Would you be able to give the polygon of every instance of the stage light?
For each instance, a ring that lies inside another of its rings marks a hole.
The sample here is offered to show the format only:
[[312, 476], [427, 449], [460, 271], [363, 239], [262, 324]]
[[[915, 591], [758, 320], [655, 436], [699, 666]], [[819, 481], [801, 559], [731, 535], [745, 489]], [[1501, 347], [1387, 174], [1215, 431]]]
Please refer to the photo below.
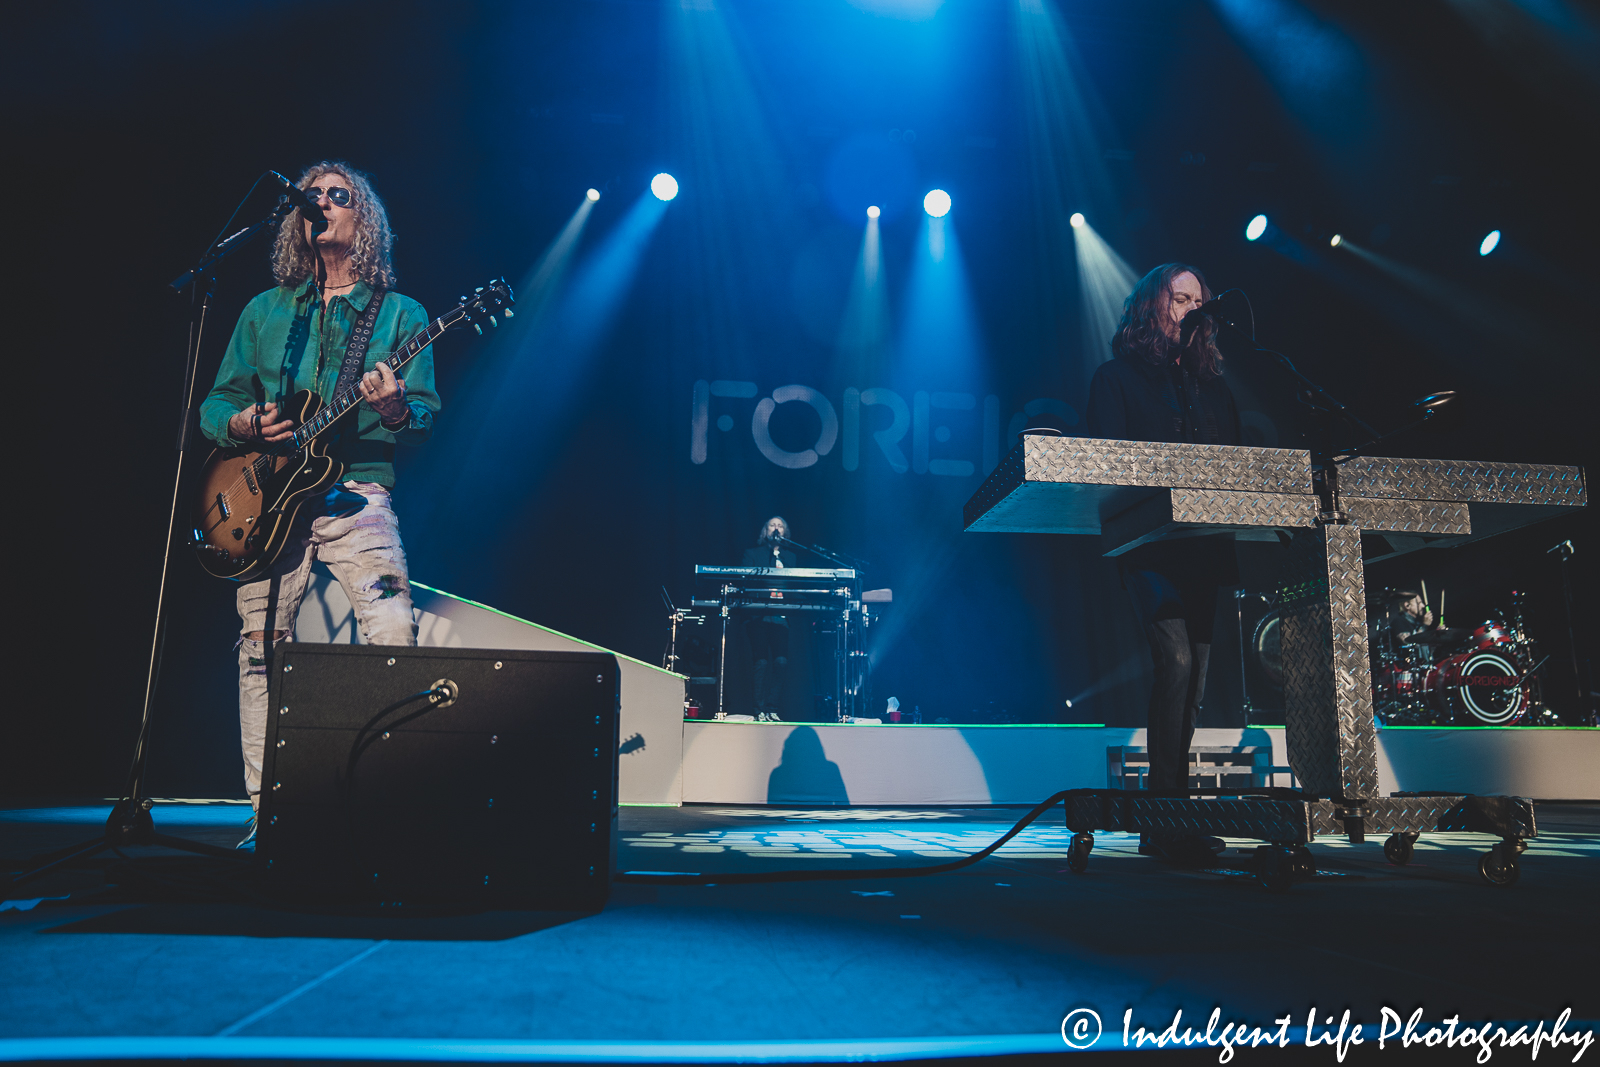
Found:
[[1254, 217], [1247, 226], [1245, 233], [1247, 240], [1253, 242], [1259, 239], [1266, 230], [1268, 222], [1267, 216], [1262, 214]]
[[1499, 230], [1493, 230], [1483, 238], [1479, 248], [1479, 256], [1487, 256], [1497, 247], [1500, 240], [1501, 234]]
[[596, 202], [600, 199], [600, 193], [597, 189], [591, 188], [587, 190], [586, 196], [589, 201]]
[[876, 219], [880, 217], [881, 212], [879, 207], [875, 205], [867, 207], [867, 215], [869, 219]]
[[1334, 234], [1330, 240], [1330, 247], [1336, 248], [1340, 246], [1343, 240], [1341, 234]]
[[678, 194], [679, 188], [677, 181], [668, 173], [659, 173], [651, 180], [650, 187], [653, 194], [661, 201], [670, 201]]
[[1084, 215], [1081, 213], [1073, 213], [1069, 218], [1070, 225], [1074, 228], [1080, 228], [1084, 226], [1086, 222]]
[[948, 193], [940, 189], [934, 189], [925, 196], [923, 203], [924, 208], [928, 215], [937, 218], [945, 216], [951, 208], [951, 199]]

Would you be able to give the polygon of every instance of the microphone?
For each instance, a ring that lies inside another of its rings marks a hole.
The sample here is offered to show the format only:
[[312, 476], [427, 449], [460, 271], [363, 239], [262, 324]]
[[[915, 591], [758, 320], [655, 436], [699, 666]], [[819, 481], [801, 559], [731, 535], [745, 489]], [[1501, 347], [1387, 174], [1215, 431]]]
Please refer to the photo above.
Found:
[[1213, 313], [1221, 306], [1227, 293], [1224, 293], [1197, 306], [1185, 315], [1180, 324], [1180, 347], [1187, 348], [1195, 332], [1202, 324], [1203, 319], [1213, 317]]
[[299, 209], [303, 216], [317, 223], [326, 223], [326, 218], [320, 207], [309, 198], [306, 193], [287, 177], [275, 171], [268, 171], [282, 186], [282, 193], [291, 205]]

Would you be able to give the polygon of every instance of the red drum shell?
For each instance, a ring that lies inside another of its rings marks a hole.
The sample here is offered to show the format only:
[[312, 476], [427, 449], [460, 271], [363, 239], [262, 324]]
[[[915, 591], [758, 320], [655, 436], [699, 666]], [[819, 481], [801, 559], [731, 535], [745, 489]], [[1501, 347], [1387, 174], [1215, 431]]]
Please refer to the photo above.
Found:
[[1428, 679], [1428, 690], [1440, 711], [1448, 713], [1457, 725], [1494, 726], [1511, 725], [1524, 715], [1532, 701], [1532, 684], [1511, 654], [1491, 640], [1474, 650], [1453, 655], [1437, 665], [1437, 677]]
[[1483, 648], [1499, 645], [1512, 645], [1514, 641], [1509, 625], [1503, 620], [1490, 618], [1473, 630], [1471, 637], [1474, 647]]

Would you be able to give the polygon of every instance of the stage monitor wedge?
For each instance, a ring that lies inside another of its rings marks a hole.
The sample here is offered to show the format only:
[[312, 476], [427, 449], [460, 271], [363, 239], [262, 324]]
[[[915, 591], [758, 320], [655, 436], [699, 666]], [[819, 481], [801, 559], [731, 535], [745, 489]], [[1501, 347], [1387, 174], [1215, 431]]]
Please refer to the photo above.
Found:
[[619, 727], [619, 669], [614, 655], [599, 653], [301, 644], [279, 644], [268, 664], [271, 694], [256, 859], [273, 890], [304, 898], [403, 904], [477, 904], [484, 907], [597, 910], [605, 905], [615, 864]]

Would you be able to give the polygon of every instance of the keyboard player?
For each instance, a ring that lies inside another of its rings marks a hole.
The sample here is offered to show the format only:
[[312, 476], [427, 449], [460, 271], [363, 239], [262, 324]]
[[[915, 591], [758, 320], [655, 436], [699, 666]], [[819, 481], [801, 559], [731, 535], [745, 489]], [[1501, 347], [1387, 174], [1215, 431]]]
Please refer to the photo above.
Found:
[[[1184, 317], [1213, 296], [1199, 269], [1180, 263], [1168, 263], [1154, 269], [1136, 284], [1111, 345], [1114, 358], [1100, 365], [1092, 379], [1087, 422], [1090, 437], [1117, 440], [1242, 445], [1239, 411], [1223, 375], [1214, 322], [1197, 312], [1187, 323]], [[1146, 544], [1118, 558], [1122, 582], [1130, 594], [1151, 651], [1154, 677], [1148, 712], [1149, 789], [1183, 790], [1188, 788], [1188, 752], [1205, 683], [1219, 586], [1234, 584], [1239, 580], [1231, 533]], [[1140, 849], [1179, 863], [1206, 863], [1222, 845], [1220, 839], [1171, 835], [1142, 838]]]
[[[779, 721], [789, 658], [789, 621], [782, 615], [751, 616], [743, 623], [753, 659], [754, 711], [759, 721]], [[778, 538], [791, 539], [790, 529], [784, 517], [774, 515], [761, 526], [756, 546], [744, 550], [742, 565], [749, 567], [789, 568], [798, 565], [794, 551], [783, 547]]]

